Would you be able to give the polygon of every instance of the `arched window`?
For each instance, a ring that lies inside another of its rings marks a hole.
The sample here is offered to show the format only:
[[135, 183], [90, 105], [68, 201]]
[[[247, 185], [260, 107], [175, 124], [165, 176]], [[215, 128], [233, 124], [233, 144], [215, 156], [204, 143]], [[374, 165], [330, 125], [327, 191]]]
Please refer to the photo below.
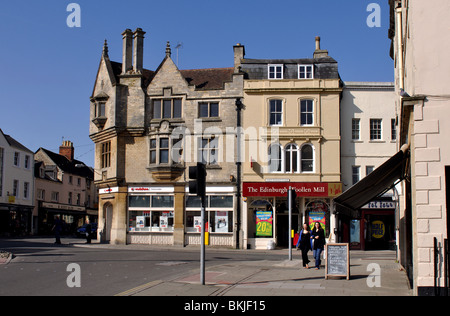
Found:
[[307, 144], [302, 146], [301, 151], [301, 172], [313, 172], [314, 170], [314, 150], [312, 145]]
[[269, 162], [268, 160], [269, 166], [269, 172], [273, 173], [278, 172], [282, 172], [282, 152], [281, 145], [277, 143], [275, 143], [270, 145], [268, 150]]
[[299, 162], [298, 163], [299, 154], [298, 156], [299, 151], [298, 146], [294, 144], [289, 144], [286, 146], [285, 153], [285, 169], [286, 173], [293, 173], [298, 172]]

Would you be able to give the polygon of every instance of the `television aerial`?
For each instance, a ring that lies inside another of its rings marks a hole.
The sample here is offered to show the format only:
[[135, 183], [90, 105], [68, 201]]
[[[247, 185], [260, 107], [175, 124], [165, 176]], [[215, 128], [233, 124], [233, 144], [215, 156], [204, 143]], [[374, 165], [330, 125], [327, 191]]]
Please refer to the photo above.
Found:
[[176, 45], [175, 49], [177, 50], [177, 67], [179, 67], [179, 49], [182, 49], [184, 46], [185, 45], [181, 42], [180, 42]]

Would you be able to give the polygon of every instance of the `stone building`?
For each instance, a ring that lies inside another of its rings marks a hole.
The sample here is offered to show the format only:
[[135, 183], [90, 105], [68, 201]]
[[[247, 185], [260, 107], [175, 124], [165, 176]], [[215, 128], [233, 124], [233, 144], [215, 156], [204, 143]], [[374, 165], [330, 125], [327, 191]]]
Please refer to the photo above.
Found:
[[[200, 200], [188, 192], [188, 169], [199, 161], [207, 164], [207, 217], [210, 245], [236, 246], [238, 217], [236, 211], [236, 186], [237, 180], [235, 152], [236, 124], [236, 100], [242, 98], [243, 75], [236, 65], [231, 68], [179, 70], [171, 57], [171, 50], [169, 42], [165, 49], [165, 55], [159, 67], [154, 71], [144, 69], [143, 53], [145, 32], [138, 28], [135, 32], [127, 29], [123, 34], [123, 61], [119, 63], [109, 60], [107, 43], [104, 47], [90, 105], [90, 137], [96, 144], [95, 165], [95, 182], [99, 188], [99, 228], [103, 241], [119, 244], [132, 243], [177, 245], [200, 244], [199, 220], [200, 214]], [[235, 54], [239, 54], [239, 48], [235, 48]]]

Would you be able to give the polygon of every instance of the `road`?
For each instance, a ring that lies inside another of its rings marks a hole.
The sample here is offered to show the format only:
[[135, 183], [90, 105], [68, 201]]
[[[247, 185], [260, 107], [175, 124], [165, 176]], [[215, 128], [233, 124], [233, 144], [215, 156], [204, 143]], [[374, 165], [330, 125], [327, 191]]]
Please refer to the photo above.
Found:
[[[199, 248], [174, 248], [173, 249], [148, 247], [130, 247], [126, 249], [114, 248], [99, 249], [98, 247], [77, 247], [73, 244], [80, 244], [81, 240], [62, 238], [63, 245], [53, 245], [53, 238], [30, 238], [28, 239], [6, 239], [0, 240], [0, 249], [12, 252], [15, 256], [8, 265], [0, 265], [0, 296], [112, 296], [149, 283], [157, 280], [168, 281], [190, 275], [199, 271]], [[238, 261], [281, 260], [287, 259], [277, 254], [231, 250], [221, 250], [208, 249], [206, 256], [206, 266], [210, 267]], [[78, 272], [78, 268], [72, 269], [71, 264], [76, 264], [79, 269], [80, 274], [73, 274]], [[79, 285], [73, 282], [79, 280]]]

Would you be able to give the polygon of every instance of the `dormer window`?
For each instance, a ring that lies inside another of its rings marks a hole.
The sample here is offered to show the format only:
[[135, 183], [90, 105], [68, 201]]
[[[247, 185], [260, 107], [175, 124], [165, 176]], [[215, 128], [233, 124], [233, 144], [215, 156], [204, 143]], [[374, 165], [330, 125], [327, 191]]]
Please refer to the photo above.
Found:
[[299, 65], [298, 68], [298, 79], [314, 79], [314, 76], [313, 65]]
[[283, 79], [283, 65], [281, 64], [269, 64], [268, 67], [268, 79]]

